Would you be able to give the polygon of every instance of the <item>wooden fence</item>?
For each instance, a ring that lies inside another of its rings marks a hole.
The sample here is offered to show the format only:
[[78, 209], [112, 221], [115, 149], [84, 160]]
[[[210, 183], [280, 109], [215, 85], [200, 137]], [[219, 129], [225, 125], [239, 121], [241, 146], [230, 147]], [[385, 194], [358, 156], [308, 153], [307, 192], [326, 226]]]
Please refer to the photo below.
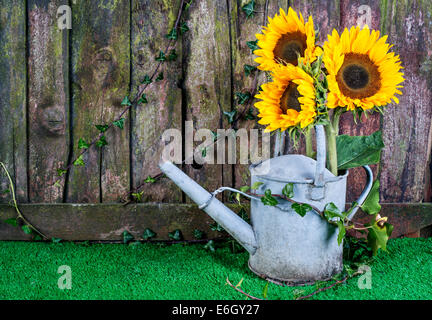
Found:
[[[432, 3], [427, 0], [256, 0], [255, 15], [249, 19], [240, 8], [249, 1], [233, 0], [194, 0], [183, 17], [190, 29], [172, 45], [178, 55], [177, 60], [162, 64], [163, 80], [150, 84], [146, 92], [149, 103], [128, 111], [124, 130], [110, 130], [107, 134], [108, 145], [103, 148], [93, 148], [84, 156], [85, 166], [73, 168], [59, 179], [56, 170], [65, 166], [78, 154], [78, 139], [89, 140], [97, 135], [95, 124], [109, 123], [122, 111], [121, 100], [130, 92], [134, 97], [138, 85], [146, 75], [150, 75], [158, 62], [154, 59], [167, 43], [165, 36], [175, 23], [180, 0], [0, 0], [0, 161], [6, 163], [15, 183], [18, 200], [29, 219], [48, 235], [65, 239], [118, 240], [125, 229], [137, 236], [148, 226], [157, 231], [159, 239], [166, 239], [168, 230], [182, 229], [185, 238], [192, 238], [194, 228], [202, 228], [210, 238], [217, 235], [209, 229], [210, 220], [189, 203], [178, 188], [165, 179], [144, 188], [144, 204], [123, 207], [118, 203], [123, 195], [142, 183], [148, 176], [158, 173], [157, 165], [163, 146], [160, 136], [168, 128], [184, 129], [184, 122], [192, 119], [195, 129], [229, 127], [222, 111], [232, 111], [236, 106], [235, 92], [251, 91], [254, 76], [245, 76], [244, 64], [254, 65], [254, 57], [245, 42], [253, 40], [261, 26], [282, 7], [286, 9], [290, 6], [302, 12], [304, 16], [313, 15], [322, 43], [330, 31], [366, 23], [388, 35], [403, 63], [406, 79], [400, 104], [388, 106], [384, 115], [375, 114], [356, 126], [348, 113], [342, 119], [341, 132], [354, 135], [367, 134], [382, 128], [385, 145], [380, 165], [374, 166], [374, 172], [380, 176], [382, 202], [386, 214], [398, 221], [396, 235], [412, 233], [432, 223], [432, 207], [421, 202], [431, 201], [430, 160], [432, 137]], [[206, 165], [198, 169], [186, 164], [183, 169], [201, 185], [210, 190], [223, 186], [240, 186], [248, 184], [247, 168], [243, 165]], [[362, 170], [350, 170], [348, 200], [353, 200], [361, 191], [365, 178]], [[72, 29], [59, 30], [57, 9], [62, 5], [69, 5], [72, 10]], [[26, 239], [19, 229], [0, 223], [0, 239]], [[14, 215], [13, 210], [6, 205], [0, 205], [0, 216], [5, 219]], [[256, 120], [240, 120], [239, 127], [256, 128]], [[0, 191], [8, 188], [6, 176], [0, 175]], [[7, 203], [11, 195], [1, 194], [0, 202]], [[286, 152], [295, 152], [288, 142]], [[264, 82], [264, 75], [258, 75], [259, 83]]]

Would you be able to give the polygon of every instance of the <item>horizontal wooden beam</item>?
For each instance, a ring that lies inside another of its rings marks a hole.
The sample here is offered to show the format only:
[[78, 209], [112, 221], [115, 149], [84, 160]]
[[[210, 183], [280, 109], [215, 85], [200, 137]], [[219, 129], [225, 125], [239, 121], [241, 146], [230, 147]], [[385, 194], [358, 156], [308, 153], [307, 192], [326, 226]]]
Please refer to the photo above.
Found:
[[[210, 226], [214, 223], [204, 212], [198, 209], [196, 205], [186, 204], [147, 203], [124, 206], [120, 204], [24, 204], [19, 207], [28, 220], [49, 237], [54, 237], [69, 240], [122, 241], [122, 233], [126, 230], [137, 239], [142, 239], [141, 235], [147, 227], [158, 234], [153, 240], [169, 240], [168, 233], [176, 229], [181, 230], [185, 240], [195, 240], [194, 230], [198, 229], [205, 232], [207, 238], [217, 238], [227, 235], [216, 231], [212, 231]], [[411, 234], [432, 224], [432, 203], [401, 203], [393, 204], [382, 204], [381, 216], [387, 216], [395, 228], [392, 236], [396, 237]], [[0, 240], [30, 240], [29, 236], [23, 233], [20, 228], [13, 227], [1, 221], [0, 224]], [[6, 205], [0, 205], [0, 221], [4, 220], [15, 217], [15, 211], [13, 207]], [[356, 217], [356, 221], [367, 221], [371, 218], [361, 212]], [[234, 211], [238, 211], [238, 206], [229, 205]]]

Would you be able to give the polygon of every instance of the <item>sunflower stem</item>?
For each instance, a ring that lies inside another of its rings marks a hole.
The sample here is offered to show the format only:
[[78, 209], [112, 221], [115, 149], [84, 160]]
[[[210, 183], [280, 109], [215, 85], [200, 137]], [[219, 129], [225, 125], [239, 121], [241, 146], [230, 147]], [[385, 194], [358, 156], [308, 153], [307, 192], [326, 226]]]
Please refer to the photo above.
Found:
[[306, 152], [306, 156], [311, 157], [309, 158], [314, 158], [314, 154], [312, 136], [312, 131], [311, 133], [312, 127], [310, 126], [306, 129], [305, 134]]
[[339, 132], [339, 125], [340, 117], [343, 111], [339, 107], [333, 112], [330, 123], [325, 127], [327, 142], [328, 164], [328, 168], [336, 177], [338, 174], [338, 167], [336, 138]]

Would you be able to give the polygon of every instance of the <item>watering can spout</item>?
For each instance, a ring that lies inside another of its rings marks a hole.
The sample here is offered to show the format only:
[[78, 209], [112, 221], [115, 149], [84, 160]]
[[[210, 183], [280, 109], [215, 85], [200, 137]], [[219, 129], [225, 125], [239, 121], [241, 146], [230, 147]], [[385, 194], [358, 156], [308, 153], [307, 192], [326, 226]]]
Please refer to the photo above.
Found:
[[198, 184], [173, 164], [168, 161], [159, 164], [161, 171], [179, 187], [212, 218], [219, 224], [245, 248], [249, 253], [253, 255], [257, 249], [257, 245], [254, 233], [251, 226], [207, 191]]

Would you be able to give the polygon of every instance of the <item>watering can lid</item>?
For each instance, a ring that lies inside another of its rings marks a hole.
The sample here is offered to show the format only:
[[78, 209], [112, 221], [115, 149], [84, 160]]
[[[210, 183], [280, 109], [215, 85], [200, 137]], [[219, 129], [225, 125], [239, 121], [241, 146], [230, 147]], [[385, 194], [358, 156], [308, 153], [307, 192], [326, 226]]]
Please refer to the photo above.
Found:
[[[316, 171], [317, 164], [316, 160], [310, 158], [302, 155], [285, 155], [273, 158], [264, 161], [258, 164], [254, 164], [250, 166], [251, 175], [267, 179], [285, 182], [302, 183], [313, 183]], [[324, 181], [335, 180], [341, 177], [335, 177], [328, 169], [324, 169]]]

